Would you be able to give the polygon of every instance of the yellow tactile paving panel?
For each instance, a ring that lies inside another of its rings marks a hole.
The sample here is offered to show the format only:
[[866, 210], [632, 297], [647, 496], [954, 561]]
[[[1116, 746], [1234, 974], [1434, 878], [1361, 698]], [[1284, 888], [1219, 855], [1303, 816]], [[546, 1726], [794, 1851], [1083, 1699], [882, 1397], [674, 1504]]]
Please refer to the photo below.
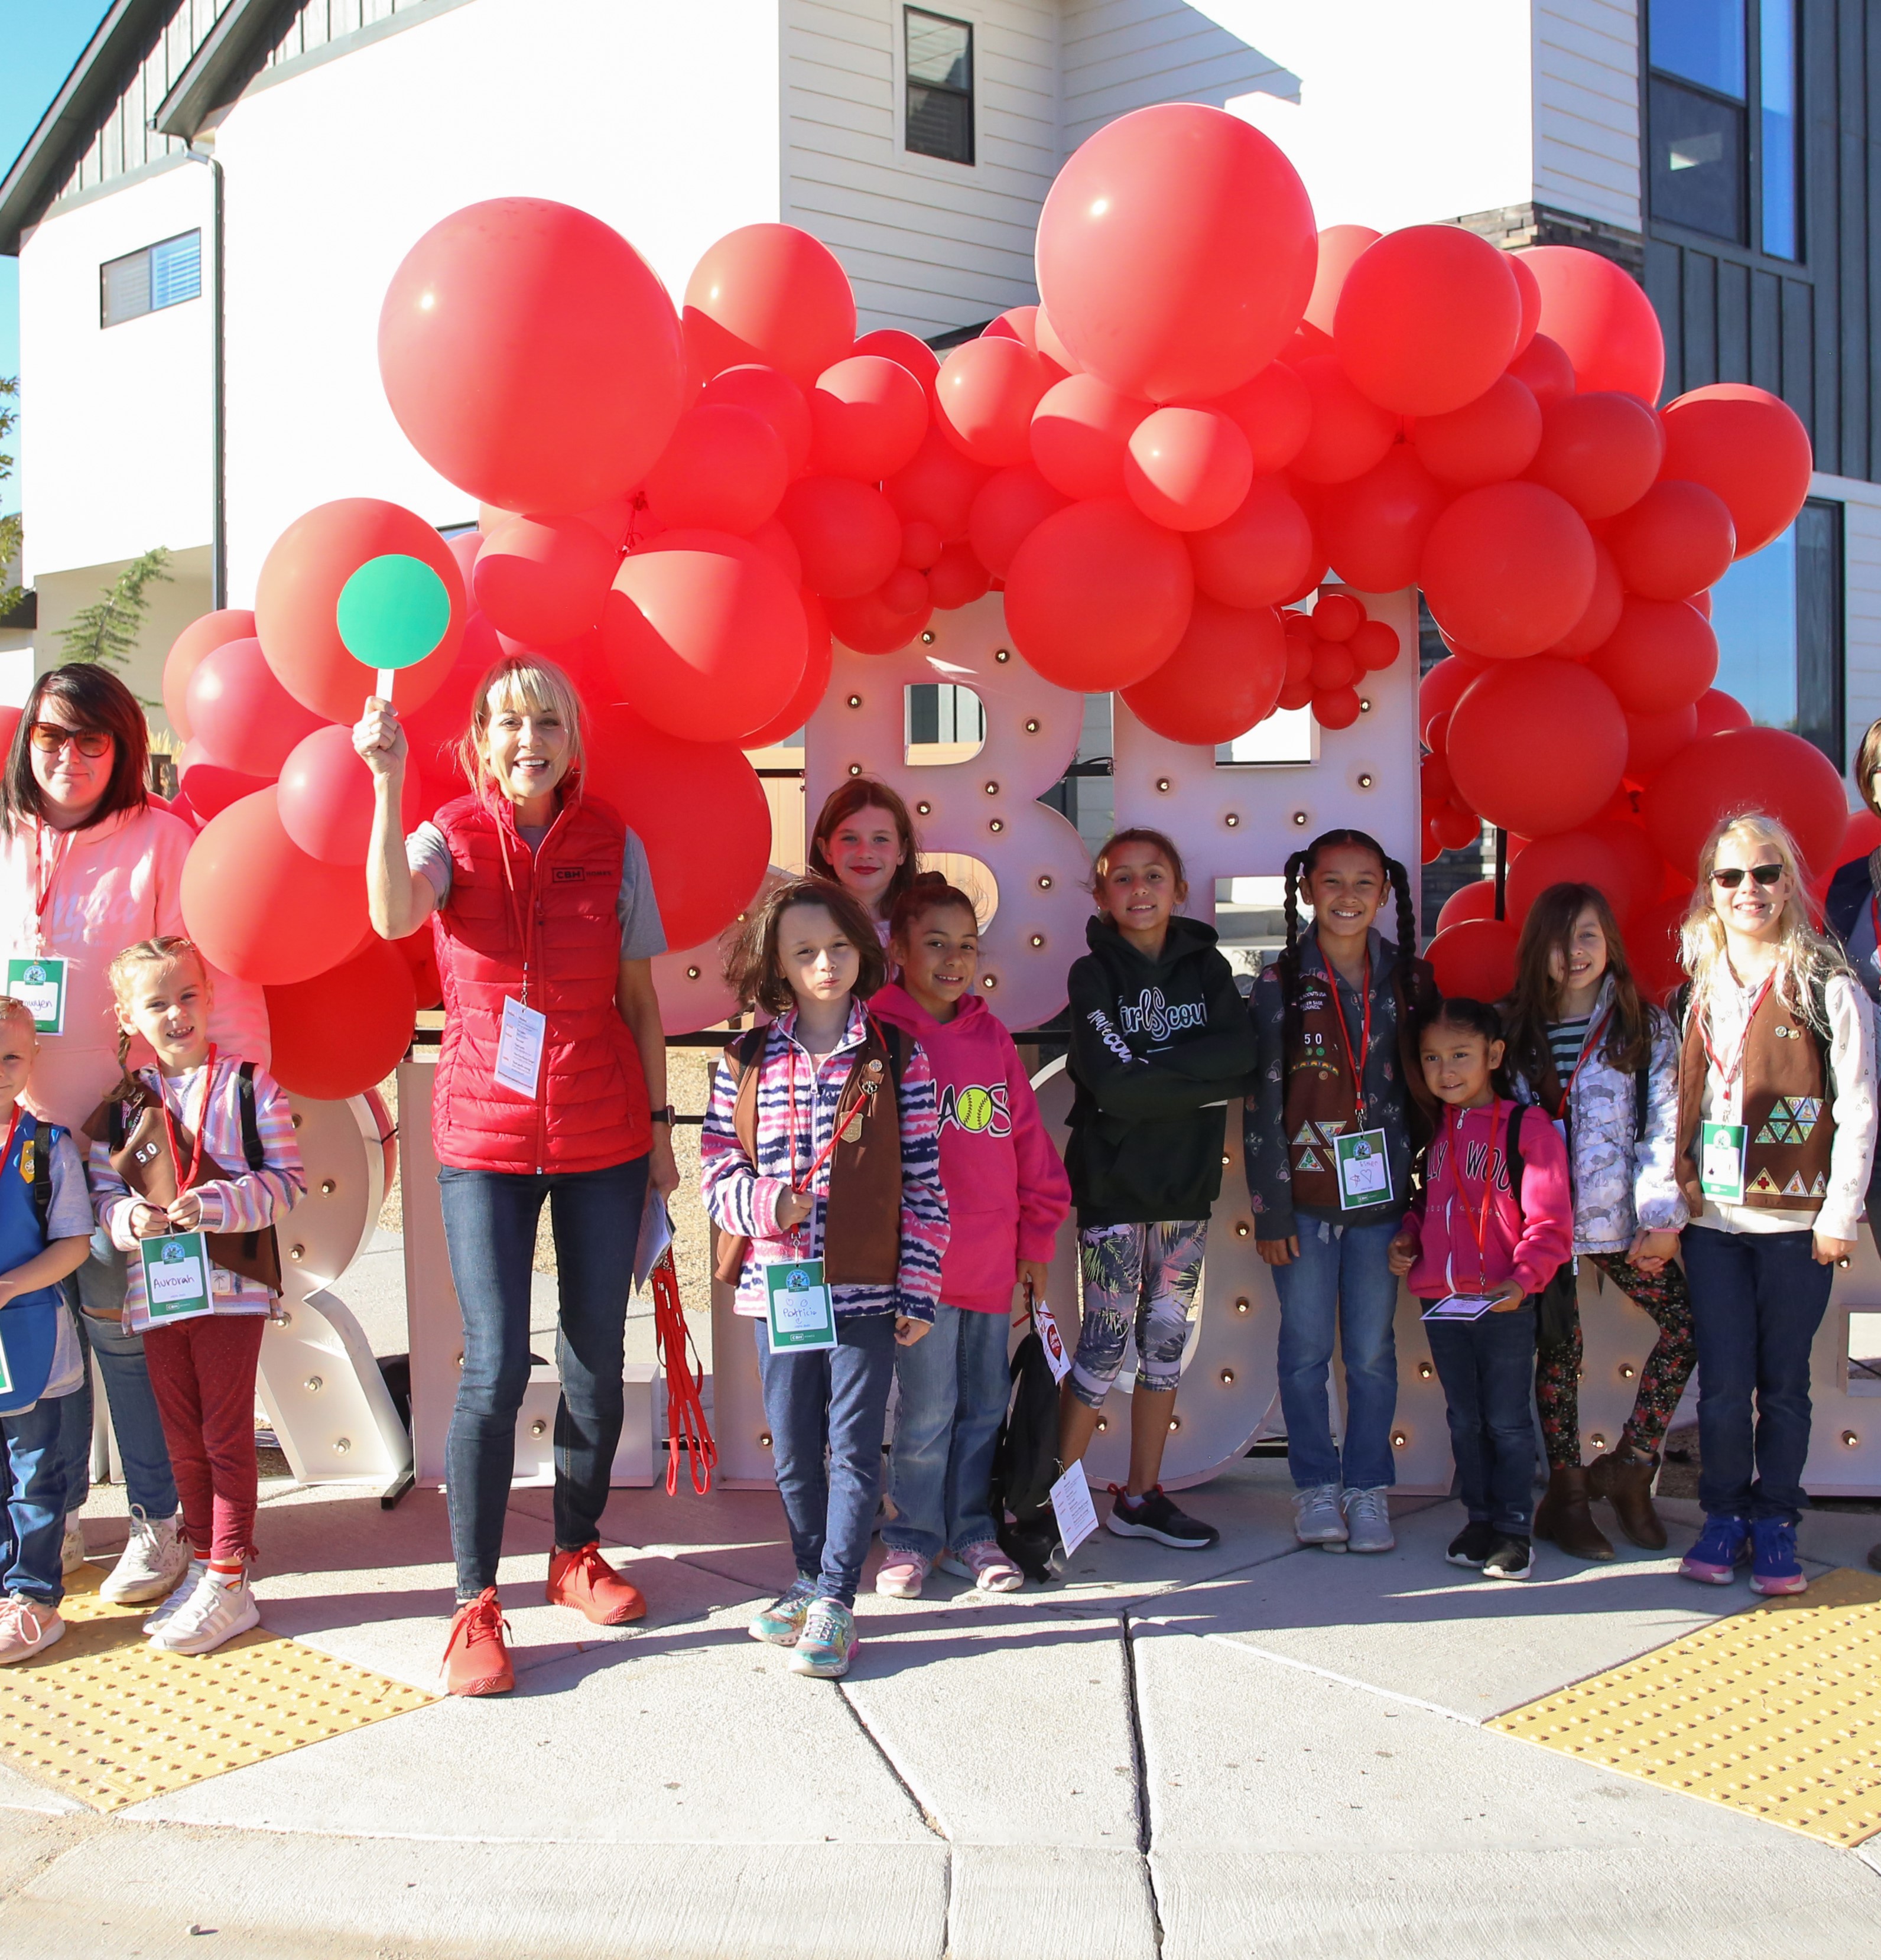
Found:
[[0, 1670], [0, 1758], [33, 1779], [103, 1811], [113, 1810], [428, 1704], [433, 1697], [257, 1628], [209, 1655], [183, 1657], [151, 1649], [141, 1631], [151, 1607], [113, 1607], [96, 1596], [100, 1573], [78, 1573], [61, 1609], [68, 1626], [64, 1638], [40, 1655]]
[[1612, 1768], [1737, 1808], [1838, 1845], [1854, 1844], [1881, 1831], [1881, 1577], [1842, 1567], [1813, 1583], [1806, 1595], [1765, 1602], [1616, 1669], [1492, 1720], [1489, 1726]]

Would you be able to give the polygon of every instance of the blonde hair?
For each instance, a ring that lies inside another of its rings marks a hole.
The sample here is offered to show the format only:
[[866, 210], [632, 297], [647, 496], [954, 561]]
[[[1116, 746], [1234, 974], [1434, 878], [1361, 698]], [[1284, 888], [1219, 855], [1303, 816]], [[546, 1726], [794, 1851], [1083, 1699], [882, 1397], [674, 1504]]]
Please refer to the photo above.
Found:
[[[120, 1010], [129, 1007], [132, 974], [140, 967], [189, 959], [194, 961], [205, 987], [212, 985], [207, 961], [194, 941], [183, 935], [162, 934], [140, 941], [123, 949], [111, 962], [107, 972], [114, 998]], [[117, 1102], [133, 1099], [139, 1092], [139, 1086], [129, 1065], [132, 1034], [120, 1023], [117, 1047], [120, 1077], [106, 1099]]]
[[1681, 959], [1690, 978], [1692, 1004], [1702, 1008], [1727, 969], [1725, 929], [1713, 905], [1713, 873], [1723, 842], [1739, 838], [1774, 854], [1783, 866], [1793, 887], [1778, 921], [1776, 988], [1793, 1013], [1813, 1020], [1812, 995], [1832, 976], [1851, 971], [1837, 944], [1814, 929], [1803, 902], [1806, 873], [1804, 861], [1791, 833], [1780, 820], [1762, 813], [1750, 813], [1730, 816], [1714, 829], [1700, 855], [1697, 886], [1681, 928]]
[[489, 766], [489, 730], [494, 713], [520, 710], [538, 714], [552, 711], [559, 718], [568, 736], [565, 776], [577, 775], [583, 765], [584, 748], [580, 695], [566, 673], [553, 663], [532, 656], [507, 656], [494, 664], [479, 681], [474, 698], [469, 726], [458, 748], [461, 766], [480, 797], [498, 786]]
[[37, 1037], [37, 1020], [32, 1010], [24, 1001], [12, 995], [0, 995], [0, 1023], [9, 1020], [23, 1021]]

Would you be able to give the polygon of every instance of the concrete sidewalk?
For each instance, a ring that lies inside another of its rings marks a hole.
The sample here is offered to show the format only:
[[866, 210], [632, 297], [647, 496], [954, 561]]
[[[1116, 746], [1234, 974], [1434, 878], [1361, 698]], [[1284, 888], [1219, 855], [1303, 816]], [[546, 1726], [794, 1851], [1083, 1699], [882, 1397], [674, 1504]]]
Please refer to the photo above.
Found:
[[[1296, 1549], [1284, 1465], [1244, 1462], [1191, 1500], [1224, 1531], [1221, 1547], [1199, 1557], [1102, 1535], [1081, 1549], [1067, 1583], [995, 1600], [941, 1579], [920, 1602], [861, 1600], [863, 1649], [844, 1684], [805, 1682], [743, 1631], [751, 1608], [789, 1577], [779, 1506], [770, 1493], [617, 1493], [606, 1521], [618, 1558], [651, 1602], [645, 1622], [606, 1633], [542, 1603], [549, 1494], [515, 1493], [501, 1577], [519, 1673], [512, 1698], [431, 1705], [100, 1818], [10, 1773], [0, 1773], [0, 1952], [48, 1960], [110, 1955], [372, 1955], [753, 1960], [1221, 1960], [1223, 1956], [1621, 1956], [1858, 1960], [1881, 1952], [1881, 1848], [1854, 1853], [1484, 1728], [1486, 1719], [1695, 1631], [1750, 1599], [1681, 1582], [1670, 1558], [1577, 1567], [1548, 1548], [1527, 1586], [1485, 1582], [1442, 1561], [1459, 1513], [1449, 1502], [1406, 1500], [1395, 1554], [1367, 1559]], [[419, 1687], [434, 1686], [450, 1577], [442, 1499], [420, 1491], [388, 1514], [374, 1500], [276, 1486], [266, 1503], [259, 1592], [267, 1628]], [[1876, 1520], [1813, 1514], [1803, 1539], [1816, 1566], [1860, 1563]]]

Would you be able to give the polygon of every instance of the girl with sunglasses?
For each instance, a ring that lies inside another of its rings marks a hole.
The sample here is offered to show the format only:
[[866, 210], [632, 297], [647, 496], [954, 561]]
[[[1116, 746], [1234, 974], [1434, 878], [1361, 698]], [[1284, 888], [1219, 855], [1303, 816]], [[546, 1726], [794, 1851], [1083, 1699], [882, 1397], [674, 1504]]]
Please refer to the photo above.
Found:
[[1804, 874], [1793, 839], [1774, 818], [1749, 814], [1727, 820], [1707, 841], [1682, 941], [1688, 982], [1676, 1004], [1681, 1029], [1677, 1171], [1692, 1220], [1682, 1239], [1698, 1349], [1704, 1529], [1680, 1567], [1687, 1577], [1721, 1586], [1748, 1561], [1755, 1592], [1800, 1593], [1807, 1585], [1795, 1551], [1810, 1428], [1810, 1356], [1837, 1268], [1851, 1255], [1876, 1138], [1875, 1057], [1869, 1005], [1838, 947], [1812, 929], [1803, 904]]

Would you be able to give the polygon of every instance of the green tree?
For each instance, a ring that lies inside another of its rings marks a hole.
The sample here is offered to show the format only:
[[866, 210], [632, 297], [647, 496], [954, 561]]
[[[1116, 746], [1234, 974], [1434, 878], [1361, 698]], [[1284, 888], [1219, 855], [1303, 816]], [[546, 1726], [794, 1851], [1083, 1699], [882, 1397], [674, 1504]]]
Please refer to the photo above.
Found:
[[[21, 552], [23, 535], [21, 517], [17, 514], [0, 517], [0, 619], [10, 613], [22, 599], [22, 588], [12, 581], [12, 571]], [[0, 446], [6, 444], [17, 424], [18, 377], [0, 377]], [[0, 448], [0, 485], [3, 485], [12, 474], [15, 457], [3, 448]]]
[[158, 546], [145, 552], [126, 566], [98, 601], [78, 612], [60, 634], [65, 657], [68, 661], [107, 663], [128, 667], [151, 602], [146, 587], [155, 582], [170, 582], [169, 549]]

